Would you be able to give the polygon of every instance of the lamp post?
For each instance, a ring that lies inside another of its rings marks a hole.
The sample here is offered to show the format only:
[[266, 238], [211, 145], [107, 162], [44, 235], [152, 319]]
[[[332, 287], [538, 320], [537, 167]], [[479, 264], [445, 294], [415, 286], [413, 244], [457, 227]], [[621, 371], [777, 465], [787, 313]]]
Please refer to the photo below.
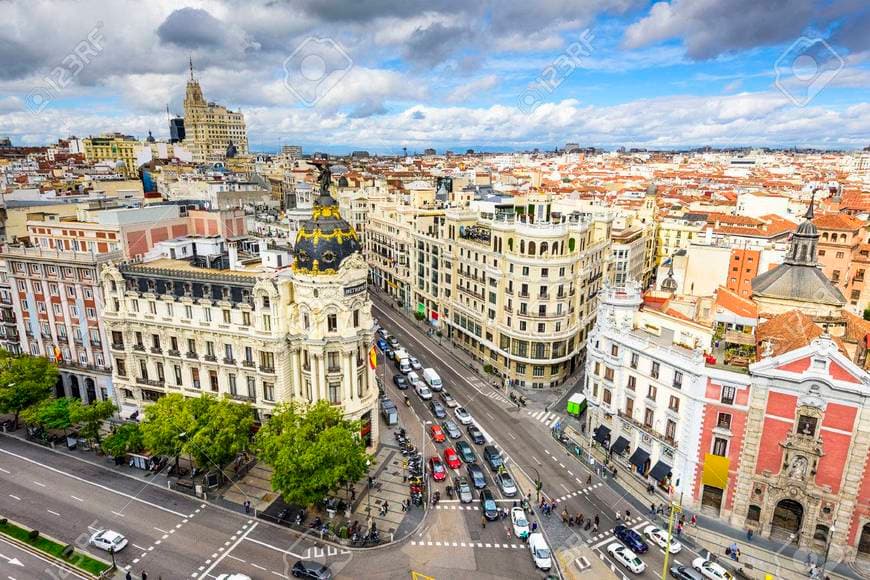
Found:
[[825, 570], [828, 563], [829, 552], [832, 542], [835, 529], [833, 524], [830, 529], [828, 535], [828, 539], [824, 559], [819, 577], [821, 578], [825, 578]]
[[115, 550], [114, 546], [110, 546], [109, 551], [112, 561], [112, 569], [115, 569], [116, 567], [115, 554]]
[[[369, 517], [371, 516], [371, 511], [370, 500], [372, 489], [373, 488], [371, 475], [368, 475], [368, 490], [366, 495], [367, 499], [367, 505], [366, 512]], [[367, 473], [371, 465], [371, 461], [366, 459]]]

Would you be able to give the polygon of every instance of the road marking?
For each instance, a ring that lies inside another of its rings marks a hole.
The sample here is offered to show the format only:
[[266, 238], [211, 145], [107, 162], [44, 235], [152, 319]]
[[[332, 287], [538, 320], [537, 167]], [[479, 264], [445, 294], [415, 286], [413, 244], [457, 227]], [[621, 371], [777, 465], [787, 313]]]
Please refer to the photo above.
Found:
[[253, 562], [250, 564], [251, 566], [264, 571], [267, 569]]
[[[60, 568], [55, 562], [34, 552], [27, 552], [32, 556], [40, 560], [49, 564], [52, 568], [56, 568], [61, 574], [65, 576], [70, 574], [78, 578], [85, 579], [89, 578], [91, 576], [85, 576], [79, 573]], [[20, 547], [13, 544], [0, 537], [0, 542], [8, 545], [14, 549], [20, 549]]]
[[164, 534], [168, 534], [170, 532], [167, 532], [167, 531], [157, 527], [152, 528], [159, 532]]
[[236, 541], [230, 549], [222, 554], [204, 571], [200, 577], [200, 579], [204, 578], [208, 573], [212, 571], [225, 557], [229, 555], [229, 552], [236, 548], [241, 542], [245, 540], [248, 534], [253, 530], [254, 530], [259, 522], [254, 524], [240, 537]]
[[571, 491], [570, 488], [569, 488], [563, 484], [560, 483], [561, 487], [567, 492], [569, 492]]
[[539, 465], [543, 465], [539, 459], [538, 461], [538, 458], [534, 456], [532, 456], [532, 459]]
[[567, 472], [569, 475], [570, 476], [574, 476], [573, 472], [572, 472], [569, 470], [567, 470]]
[[271, 573], [280, 577], [284, 578], [288, 578], [289, 577], [285, 575], [275, 571], [271, 571]]
[[564, 469], [565, 467], [565, 465], [561, 463], [560, 464], [559, 463], [560, 467]]
[[133, 546], [134, 547], [140, 550], [144, 551], [147, 549], [136, 544], [132, 544]]
[[514, 440], [516, 440], [516, 437], [512, 434], [514, 433], [508, 432], [508, 435]]
[[0, 471], [4, 472], [2, 473], [10, 474], [11, 472], [5, 469], [1, 468], [0, 467]]
[[34, 480], [33, 483], [38, 486], [45, 488], [46, 486], [46, 485], [40, 482]]
[[296, 558], [302, 559], [304, 557], [295, 553], [285, 550], [264, 542], [247, 537], [249, 530], [245, 534], [239, 541], [244, 540], [266, 547], [278, 552], [290, 555]]
[[21, 501], [21, 498], [17, 496], [10, 494], [9, 493], [9, 497], [10, 497], [18, 501]]
[[493, 421], [495, 421], [496, 420], [494, 416], [488, 412], [484, 413]]
[[0, 453], [2, 453], [45, 469], [50, 471], [103, 490], [141, 503], [180, 517], [185, 515], [165, 507], [116, 490], [104, 485], [93, 482], [78, 476], [73, 475], [56, 468], [46, 465], [34, 460], [4, 449], [0, 449]]
[[73, 496], [71, 495], [70, 497], [75, 500], [81, 502], [85, 501], [75, 496]]
[[228, 554], [227, 557], [231, 558], [237, 561], [244, 563], [246, 563], [246, 560], [236, 557], [230, 554]]
[[545, 449], [545, 453], [548, 455], [550, 455], [550, 454], [549, 450]]
[[61, 515], [57, 512], [47, 509], [47, 512], [52, 514], [56, 516], [60, 516]]
[[110, 512], [114, 514], [117, 516], [122, 518], [125, 517], [124, 514], [114, 511]]

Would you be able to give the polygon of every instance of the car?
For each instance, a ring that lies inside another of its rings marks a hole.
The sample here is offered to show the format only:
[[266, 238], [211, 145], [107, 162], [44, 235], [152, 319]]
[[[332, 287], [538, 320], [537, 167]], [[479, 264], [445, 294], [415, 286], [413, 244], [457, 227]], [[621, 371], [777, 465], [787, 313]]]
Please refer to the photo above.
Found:
[[379, 337], [380, 338], [386, 340], [386, 339], [389, 335], [388, 331], [384, 328], [379, 326], [376, 332]]
[[476, 463], [477, 458], [471, 445], [464, 441], [459, 441], [455, 443], [455, 447], [463, 462], [467, 464]]
[[409, 359], [411, 366], [413, 370], [418, 371], [422, 370], [422, 365], [416, 357], [411, 356]]
[[437, 443], [442, 443], [446, 441], [446, 437], [441, 427], [436, 424], [430, 425], [430, 435], [433, 441]]
[[454, 439], [459, 439], [462, 435], [461, 431], [457, 425], [453, 421], [449, 420], [442, 421], [441, 425], [447, 434], [449, 438]]
[[451, 394], [446, 391], [442, 391], [440, 394], [440, 397], [444, 405], [449, 408], [455, 408], [459, 406], [458, 400], [454, 399]]
[[454, 485], [453, 486], [458, 498], [461, 503], [471, 503], [473, 500], [473, 495], [471, 486], [467, 477], [459, 475], [461, 476], [455, 476], [453, 481]]
[[638, 554], [642, 554], [647, 552], [649, 547], [640, 534], [634, 530], [624, 525], [616, 525], [613, 531], [615, 537], [626, 545], [629, 549]]
[[484, 489], [487, 485], [486, 478], [482, 469], [477, 465], [472, 463], [466, 465], [468, 476], [473, 486], [477, 489]]
[[444, 481], [447, 477], [447, 471], [444, 465], [439, 456], [432, 456], [429, 461], [429, 469], [432, 476], [433, 480], [438, 481]]
[[615, 560], [634, 573], [639, 574], [643, 572], [646, 568], [645, 563], [631, 550], [618, 542], [613, 542], [607, 546], [607, 551]]
[[442, 405], [436, 401], [432, 400], [430, 403], [430, 407], [434, 415], [438, 419], [446, 419], [447, 415], [446, 411]]
[[425, 385], [417, 373], [413, 371], [404, 376], [410, 385], [415, 388], [419, 385]]
[[522, 539], [527, 538], [530, 532], [530, 526], [524, 510], [520, 507], [513, 507], [510, 513], [513, 532], [516, 537]]
[[394, 350], [398, 348], [399, 347], [399, 343], [398, 339], [394, 336], [390, 335], [388, 335], [386, 339], [390, 347]]
[[216, 577], [216, 580], [253, 580], [249, 576], [239, 573], [234, 573], [232, 574], [221, 574]]
[[443, 454], [444, 458], [444, 462], [452, 469], [457, 469], [461, 466], [461, 462], [457, 453], [453, 448], [448, 447]]
[[432, 394], [428, 387], [427, 388], [424, 384], [418, 383], [415, 388], [417, 395], [423, 400], [432, 400]]
[[670, 568], [670, 575], [678, 580], [704, 580], [703, 575], [690, 567], [679, 565]]
[[692, 567], [706, 578], [710, 580], [733, 580], [734, 576], [726, 570], [719, 564], [711, 561], [702, 557], [699, 557], [692, 561]]
[[487, 445], [484, 447], [483, 454], [484, 459], [488, 464], [493, 472], [497, 472], [504, 464], [503, 460], [498, 450], [493, 445]]
[[493, 495], [489, 489], [482, 489], [480, 492], [480, 508], [485, 518], [490, 521], [499, 520], [500, 512]]
[[471, 416], [464, 407], [458, 407], [454, 409], [454, 413], [456, 417], [460, 424], [465, 425], [470, 425], [472, 422], [472, 418]]
[[652, 542], [663, 549], [667, 546], [669, 545], [669, 553], [674, 554], [681, 552], [682, 547], [681, 543], [671, 537], [670, 546], [668, 542], [668, 536], [666, 531], [653, 525], [651, 525], [644, 528], [643, 535]]
[[297, 578], [311, 578], [319, 580], [328, 580], [333, 577], [329, 568], [325, 565], [315, 561], [298, 560], [293, 566], [290, 573]]
[[386, 359], [388, 360], [392, 360], [394, 356], [394, 351], [391, 347], [387, 347], [383, 352]]
[[408, 379], [404, 376], [400, 374], [394, 374], [392, 380], [396, 387], [401, 390], [405, 390], [409, 388], [409, 383]]
[[128, 540], [121, 533], [111, 530], [100, 530], [92, 534], [89, 540], [90, 545], [109, 552], [119, 552], [128, 544]]
[[551, 557], [551, 553], [542, 533], [537, 532], [529, 535], [528, 539], [528, 543], [533, 560], [536, 567], [544, 571], [550, 570], [552, 566]]
[[386, 351], [388, 347], [388, 343], [383, 338], [379, 338], [376, 342], [377, 347], [381, 352], [385, 352]]
[[509, 473], [503, 472], [496, 475], [495, 479], [504, 496], [507, 497], [513, 497], [517, 495], [518, 491], [514, 481]]
[[400, 372], [406, 375], [412, 371], [412, 368], [408, 358], [403, 358], [398, 361], [397, 365]]
[[481, 431], [476, 425], [472, 424], [467, 426], [467, 431], [472, 441], [476, 444], [481, 445], [485, 444], [486, 440]]

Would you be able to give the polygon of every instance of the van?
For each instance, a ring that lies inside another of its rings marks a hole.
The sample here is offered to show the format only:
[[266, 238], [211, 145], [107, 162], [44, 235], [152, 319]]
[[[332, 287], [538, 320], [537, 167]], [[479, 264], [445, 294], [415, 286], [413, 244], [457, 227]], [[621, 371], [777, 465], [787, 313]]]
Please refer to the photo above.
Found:
[[408, 374], [412, 371], [412, 367], [409, 358], [403, 358], [398, 361], [398, 367], [400, 372], [404, 374]]
[[393, 356], [393, 361], [398, 364], [401, 359], [405, 358], [409, 358], [409, 355], [405, 348], [394, 349]]
[[439, 376], [436, 371], [432, 368], [427, 368], [423, 370], [423, 379], [429, 386], [432, 390], [438, 392], [442, 390], [443, 384]]
[[390, 426], [398, 424], [398, 411], [395, 404], [390, 399], [386, 398], [381, 401], [381, 409], [382, 415], [387, 425]]
[[528, 543], [533, 560], [536, 567], [544, 571], [550, 570], [552, 566], [550, 550], [541, 532], [537, 532], [529, 535], [528, 539]]
[[406, 378], [408, 382], [412, 387], [416, 389], [417, 384], [421, 384], [422, 381], [417, 373], [412, 371], [406, 374]]

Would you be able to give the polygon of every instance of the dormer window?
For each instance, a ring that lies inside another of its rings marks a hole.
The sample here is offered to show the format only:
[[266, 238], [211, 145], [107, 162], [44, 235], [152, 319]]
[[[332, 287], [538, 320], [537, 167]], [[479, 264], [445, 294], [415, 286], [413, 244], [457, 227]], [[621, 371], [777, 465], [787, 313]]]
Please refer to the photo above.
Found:
[[797, 434], [814, 437], [816, 433], [818, 418], [812, 416], [800, 415], [797, 424]]

